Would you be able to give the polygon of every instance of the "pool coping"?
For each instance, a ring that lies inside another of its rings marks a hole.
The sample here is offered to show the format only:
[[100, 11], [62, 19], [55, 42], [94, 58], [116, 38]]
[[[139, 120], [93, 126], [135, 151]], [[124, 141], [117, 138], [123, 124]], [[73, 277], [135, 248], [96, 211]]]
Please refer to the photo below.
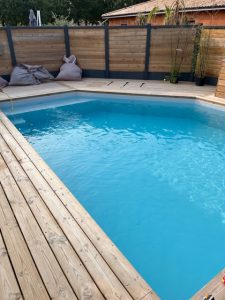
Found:
[[[215, 97], [214, 90], [203, 95], [204, 87], [199, 91], [195, 91], [190, 93], [186, 92], [196, 87], [191, 84], [184, 84], [180, 83], [179, 86], [183, 88], [183, 86], [185, 91], [180, 91], [176, 89], [176, 85], [172, 87], [172, 92], [171, 90], [168, 92], [164, 82], [159, 81], [145, 81], [153, 85], [153, 90], [156, 86], [158, 91], [151, 91], [150, 86], [148, 89], [144, 89], [136, 88], [132, 86], [128, 89], [124, 89], [124, 86], [119, 86], [124, 80], [114, 80], [111, 82], [115, 82], [116, 86], [111, 88], [110, 80], [91, 79], [87, 79], [83, 81], [73, 82], [59, 81], [49, 83], [54, 85], [57, 84], [57, 86], [53, 86], [53, 90], [49, 90], [45, 92], [41, 92], [38, 90], [31, 93], [21, 95], [17, 95], [12, 97], [7, 94], [7, 90], [3, 89], [2, 93], [6, 96], [0, 100], [0, 103], [11, 100], [23, 99], [36, 97], [41, 96], [46, 96], [55, 94], [59, 94], [73, 92], [86, 92], [99, 93], [114, 94], [129, 95], [144, 96], [176, 98], [191, 99], [201, 100], [210, 103], [225, 106], [225, 99]], [[128, 80], [127, 83], [134, 84], [139, 84], [143, 81]], [[94, 87], [88, 86], [88, 84], [97, 84], [96, 83], [105, 84], [104, 86]], [[45, 87], [46, 83], [34, 87]], [[78, 86], [82, 84], [85, 86]]]
[[126, 91], [118, 90], [112, 91], [101, 89], [85, 89], [79, 88], [81, 89], [74, 88], [74, 89], [56, 92], [48, 93], [50, 92], [31, 95], [14, 97], [10, 98], [6, 98], [0, 101], [0, 103], [4, 102], [20, 100], [21, 99], [25, 99], [36, 98], [42, 96], [50, 96], [56, 94], [60, 94], [78, 92], [96, 93], [107, 94], [116, 94], [121, 95], [138, 96], [153, 97], [180, 98], [187, 99], [200, 100], [209, 103], [225, 106], [225, 101], [221, 98], [215, 97], [211, 95], [209, 96], [202, 96], [182, 95], [183, 94], [177, 95], [167, 95], [163, 93], [162, 94], [158, 93], [135, 93], [132, 91]]
[[187, 99], [200, 100], [205, 102], [222, 106], [225, 106], [225, 100], [221, 98], [215, 97], [211, 95], [209, 96], [202, 96], [182, 95], [183, 94], [177, 95], [167, 95], [163, 93], [162, 94], [158, 93], [139, 93], [141, 92], [136, 93], [129, 91], [124, 91], [118, 90], [112, 91], [100, 89], [85, 89], [79, 88], [81, 89], [73, 88], [75, 89], [68, 90], [49, 93], [50, 92], [38, 94], [33, 95], [21, 96], [10, 98], [6, 98], [0, 101], [0, 103], [4, 102], [13, 101], [24, 99], [36, 98], [42, 96], [48, 96], [56, 94], [63, 94], [67, 93], [80, 92], [108, 94], [126, 95], [133, 96], [138, 96], [153, 97], [180, 98]]

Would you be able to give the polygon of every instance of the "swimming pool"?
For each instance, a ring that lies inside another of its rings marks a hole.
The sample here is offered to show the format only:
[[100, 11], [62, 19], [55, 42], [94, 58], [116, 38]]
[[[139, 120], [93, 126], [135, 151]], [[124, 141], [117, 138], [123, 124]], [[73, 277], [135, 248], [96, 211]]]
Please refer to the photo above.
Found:
[[70, 189], [137, 269], [156, 291], [162, 299], [187, 299], [192, 295], [224, 267], [225, 229], [225, 180], [224, 176], [225, 162], [225, 110], [216, 106], [208, 105], [188, 100], [168, 98], [157, 98], [80, 93], [35, 98], [31, 101], [25, 100], [0, 105], [12, 121]]

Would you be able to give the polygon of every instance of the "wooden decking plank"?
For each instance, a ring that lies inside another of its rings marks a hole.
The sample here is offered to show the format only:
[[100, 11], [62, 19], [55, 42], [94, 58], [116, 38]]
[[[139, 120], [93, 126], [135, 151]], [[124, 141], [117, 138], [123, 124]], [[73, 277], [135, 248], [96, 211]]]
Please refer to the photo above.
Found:
[[12, 267], [8, 255], [0, 230], [0, 299], [3, 300], [22, 300], [23, 298], [19, 287]]
[[57, 259], [65, 273], [71, 285], [75, 291], [79, 299], [84, 299], [88, 300], [91, 299], [102, 300], [104, 298], [98, 289], [82, 263], [69, 242], [66, 236], [58, 225], [31, 182], [11, 151], [0, 135], [0, 144], [1, 154], [3, 157], [16, 182], [23, 194], [37, 221], [57, 258]]
[[224, 269], [218, 274], [207, 284], [190, 299], [193, 300], [202, 300], [207, 295], [211, 295], [213, 296], [215, 300], [224, 300], [225, 298], [225, 286], [222, 280], [225, 275], [225, 269]]
[[27, 157], [22, 148], [20, 148], [12, 136], [0, 122], [0, 133], [6, 142], [24, 170], [43, 199], [54, 217], [64, 232], [78, 254], [80, 258], [86, 266], [87, 269], [105, 297], [108, 299], [132, 299], [127, 291], [109, 267], [105, 261], [84, 233], [83, 231], [57, 196], [46, 181], [40, 174], [28, 157]]
[[[19, 228], [12, 211], [7, 199], [0, 183], [0, 226], [5, 243], [17, 278], [24, 297], [25, 299], [34, 300], [41, 299], [46, 300], [50, 299], [47, 292], [45, 287], [41, 279], [31, 256], [22, 234]], [[2, 165], [0, 168], [0, 174], [2, 171]]]
[[79, 202], [64, 185], [61, 181], [30, 145], [3, 113], [0, 112], [0, 119], [24, 151], [58, 196], [65, 206], [70, 212], [95, 246], [102, 255], [110, 267], [130, 293], [134, 299], [142, 299], [144, 296], [146, 300], [159, 299], [159, 298], [151, 288], [122, 254], [91, 217]]
[[11, 207], [25, 239], [34, 260], [45, 285], [51, 298], [58, 299], [66, 299], [68, 300], [77, 299], [65, 276], [60, 267], [46, 240], [43, 235], [21, 192], [12, 176], [7, 167], [1, 155], [0, 156], [0, 180], [3, 189], [10, 203]]

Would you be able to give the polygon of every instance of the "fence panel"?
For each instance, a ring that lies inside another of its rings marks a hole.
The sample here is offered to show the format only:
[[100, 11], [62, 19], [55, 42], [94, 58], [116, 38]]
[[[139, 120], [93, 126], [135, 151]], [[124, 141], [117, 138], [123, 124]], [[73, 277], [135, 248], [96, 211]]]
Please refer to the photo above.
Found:
[[7, 35], [5, 30], [0, 30], [0, 48], [1, 46], [0, 53], [0, 75], [5, 75], [10, 74], [10, 73], [12, 69], [11, 59], [10, 52], [8, 44]]
[[219, 76], [218, 85], [217, 84], [216, 95], [218, 97], [220, 97], [225, 99], [225, 60], [223, 60]]
[[218, 78], [221, 66], [222, 60], [225, 59], [225, 29], [210, 29], [210, 37], [209, 56], [207, 68], [207, 76], [214, 77]]
[[111, 30], [109, 26], [109, 53], [110, 71], [114, 71], [137, 72], [144, 72], [145, 68], [146, 41], [147, 29], [145, 28], [116, 28]]
[[93, 29], [88, 29], [70, 28], [69, 31], [70, 41], [71, 53], [76, 55], [78, 62], [79, 66], [83, 69], [90, 70], [105, 70], [105, 47], [104, 36], [105, 32], [104, 28], [98, 29], [99, 28]]
[[150, 57], [149, 72], [170, 72], [171, 68], [171, 56], [174, 56], [177, 51], [177, 62], [179, 63], [183, 55], [185, 57], [182, 64], [181, 72], [191, 72], [192, 68], [192, 60], [194, 48], [194, 42], [195, 34], [196, 30], [192, 28], [154, 28], [153, 26], [151, 34]]
[[50, 71], [57, 71], [62, 63], [62, 58], [65, 53], [64, 31], [62, 27], [62, 29], [46, 29], [37, 28], [33, 29], [12, 29], [12, 35], [15, 53], [16, 55], [17, 63], [21, 63], [42, 65]]

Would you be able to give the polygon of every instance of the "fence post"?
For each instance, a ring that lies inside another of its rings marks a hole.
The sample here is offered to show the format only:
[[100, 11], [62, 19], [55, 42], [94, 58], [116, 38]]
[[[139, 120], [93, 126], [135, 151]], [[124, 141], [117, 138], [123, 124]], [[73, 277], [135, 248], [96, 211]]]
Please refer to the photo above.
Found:
[[148, 24], [147, 27], [146, 44], [146, 51], [145, 64], [144, 79], [147, 80], [148, 78], [149, 67], [150, 57], [150, 53], [151, 37], [151, 24]]
[[17, 65], [16, 55], [15, 52], [12, 36], [11, 27], [8, 25], [6, 25], [6, 31], [8, 42], [8, 44], [10, 52], [12, 64], [13, 67]]
[[66, 55], [68, 58], [71, 54], [70, 49], [70, 43], [69, 32], [68, 27], [66, 24], [64, 27], [64, 37], [65, 43]]
[[109, 66], [109, 28], [107, 24], [105, 26], [105, 78], [109, 78], [109, 74], [110, 76], [109, 71], [110, 73]]

